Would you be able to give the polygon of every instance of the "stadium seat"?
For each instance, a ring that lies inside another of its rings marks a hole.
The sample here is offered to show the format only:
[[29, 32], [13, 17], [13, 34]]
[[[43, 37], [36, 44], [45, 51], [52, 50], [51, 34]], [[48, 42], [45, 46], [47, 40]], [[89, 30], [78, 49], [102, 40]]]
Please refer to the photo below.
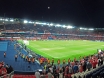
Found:
[[35, 75], [13, 75], [13, 77], [11, 78], [36, 78]]
[[100, 73], [100, 78], [104, 78], [104, 71]]

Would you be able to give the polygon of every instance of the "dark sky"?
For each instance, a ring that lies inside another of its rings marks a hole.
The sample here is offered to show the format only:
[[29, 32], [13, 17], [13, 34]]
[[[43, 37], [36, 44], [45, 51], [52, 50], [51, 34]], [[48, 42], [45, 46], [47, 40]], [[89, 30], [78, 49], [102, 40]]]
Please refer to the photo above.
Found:
[[[4, 12], [6, 16], [7, 17], [20, 18], [34, 20], [38, 20], [42, 21], [53, 22], [57, 23], [66, 24], [66, 25], [68, 24], [73, 26], [90, 27], [95, 27], [99, 28], [103, 27], [104, 29], [104, 0], [0, 0], [0, 16], [4, 16]], [[50, 7], [50, 9], [47, 8]]]

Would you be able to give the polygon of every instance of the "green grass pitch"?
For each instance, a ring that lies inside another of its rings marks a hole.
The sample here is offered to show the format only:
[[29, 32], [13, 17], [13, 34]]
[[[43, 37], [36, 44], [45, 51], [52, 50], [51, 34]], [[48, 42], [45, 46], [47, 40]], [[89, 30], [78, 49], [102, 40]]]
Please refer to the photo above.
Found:
[[80, 56], [85, 56], [90, 55], [96, 53], [97, 53], [97, 49], [104, 49], [104, 42], [89, 41], [81, 40], [69, 40], [67, 41], [63, 40], [57, 41], [59, 40], [54, 41], [56, 40], [51, 40], [47, 41], [29, 41], [29, 45], [27, 45], [27, 47], [38, 54], [40, 54], [40, 55], [50, 59], [54, 58], [55, 59], [55, 63], [59, 58], [61, 61], [61, 63], [63, 59], [66, 59], [67, 62], [68, 58], [72, 59], [71, 60], [75, 58], [78, 59], [79, 59]]

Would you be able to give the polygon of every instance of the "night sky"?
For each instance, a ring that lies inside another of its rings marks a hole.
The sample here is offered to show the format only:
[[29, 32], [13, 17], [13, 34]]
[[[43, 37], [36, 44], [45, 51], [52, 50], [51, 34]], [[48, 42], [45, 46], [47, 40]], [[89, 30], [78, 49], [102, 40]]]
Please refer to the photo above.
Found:
[[[91, 27], [102, 28], [100, 27], [104, 28], [104, 0], [0, 0], [0, 16], [4, 16], [4, 12], [5, 13], [5, 17], [18, 18], [24, 19], [37, 20], [43, 21], [56, 23], [69, 25], [81, 27]], [[47, 8], [50, 7], [49, 9]]]

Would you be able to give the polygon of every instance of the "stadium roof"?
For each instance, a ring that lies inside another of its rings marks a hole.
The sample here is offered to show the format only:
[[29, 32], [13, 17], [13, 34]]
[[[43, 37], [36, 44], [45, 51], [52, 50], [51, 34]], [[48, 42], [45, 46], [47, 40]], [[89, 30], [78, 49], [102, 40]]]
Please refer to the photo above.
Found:
[[4, 23], [7, 24], [16, 24], [20, 23], [25, 24], [38, 24], [44, 26], [45, 25], [50, 26], [61, 27], [69, 29], [78, 28], [81, 30], [91, 30], [89, 31], [98, 30], [104, 30], [104, 28], [94, 28], [84, 27], [80, 27], [68, 25], [63, 24], [65, 25], [61, 24], [54, 23], [50, 22], [52, 23], [48, 22], [47, 22], [35, 20], [34, 21], [32, 20], [21, 19], [15, 18], [8, 18], [0, 17], [0, 25], [4, 25]]
[[5, 14], [5, 18], [6, 17], [21, 18], [28, 19], [44, 21], [57, 23], [61, 24], [72, 25], [70, 26], [84, 27], [101, 28], [103, 28], [104, 24], [103, 22], [104, 18], [103, 19], [104, 15], [104, 0], [1, 0], [0, 3], [0, 16], [4, 16]]
[[67, 28], [68, 29], [75, 28], [75, 26], [67, 25], [58, 24], [54, 23], [47, 22], [37, 21], [33, 21], [22, 19], [12, 18], [8, 18], [0, 17], [0, 25], [3, 25], [5, 23], [6, 24], [10, 24], [21, 23], [28, 24], [26, 23], [33, 24], [37, 24], [44, 25], [53, 26]]

